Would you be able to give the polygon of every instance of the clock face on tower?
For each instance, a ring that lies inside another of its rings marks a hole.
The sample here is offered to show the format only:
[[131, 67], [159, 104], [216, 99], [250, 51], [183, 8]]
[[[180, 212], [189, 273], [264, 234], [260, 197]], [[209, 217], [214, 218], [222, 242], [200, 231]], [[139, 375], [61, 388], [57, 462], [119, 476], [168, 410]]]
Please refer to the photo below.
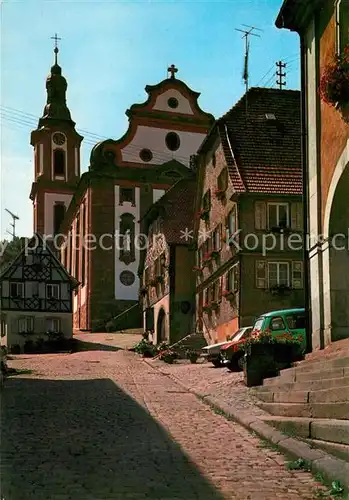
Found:
[[60, 132], [57, 132], [53, 134], [53, 142], [58, 145], [62, 145], [64, 144], [66, 139], [64, 134]]

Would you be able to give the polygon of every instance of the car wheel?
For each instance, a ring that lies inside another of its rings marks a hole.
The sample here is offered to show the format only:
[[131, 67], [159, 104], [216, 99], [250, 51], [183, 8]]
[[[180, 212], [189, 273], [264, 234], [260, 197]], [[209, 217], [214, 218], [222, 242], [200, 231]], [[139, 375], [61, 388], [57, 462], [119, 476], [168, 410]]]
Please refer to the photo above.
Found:
[[220, 358], [218, 358], [214, 360], [213, 359], [212, 363], [215, 368], [221, 367], [222, 366], [222, 362]]
[[233, 361], [231, 361], [228, 365], [227, 363], [227, 367], [230, 371], [234, 372], [239, 371], [239, 368], [235, 360]]
[[240, 356], [237, 362], [237, 364], [241, 372], [244, 368], [244, 356], [242, 356], [244, 355]]

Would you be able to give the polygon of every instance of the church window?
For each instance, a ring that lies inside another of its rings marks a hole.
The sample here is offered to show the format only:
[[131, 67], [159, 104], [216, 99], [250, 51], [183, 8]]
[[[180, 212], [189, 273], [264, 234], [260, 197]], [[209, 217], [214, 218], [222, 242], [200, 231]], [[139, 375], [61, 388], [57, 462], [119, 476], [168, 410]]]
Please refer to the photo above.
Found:
[[140, 157], [142, 161], [146, 162], [150, 162], [152, 160], [153, 156], [152, 152], [148, 149], [142, 149], [139, 154]]
[[119, 259], [127, 265], [130, 263], [135, 261], [135, 226], [134, 215], [127, 213], [123, 213], [120, 218], [120, 231], [119, 229], [120, 237], [119, 247], [120, 249], [120, 254]]
[[62, 177], [60, 176], [65, 176], [65, 154], [64, 150], [60, 149], [55, 149], [53, 154], [54, 156], [54, 174], [55, 178], [57, 176]]
[[65, 205], [61, 202], [57, 202], [54, 206], [54, 215], [53, 213], [54, 219], [54, 235], [58, 234], [59, 232], [60, 227], [64, 219], [65, 215]]
[[179, 149], [180, 145], [180, 140], [179, 135], [173, 132], [169, 132], [166, 136], [165, 140], [167, 148], [172, 151], [175, 151]]
[[120, 187], [120, 205], [121, 205], [126, 202], [132, 203], [133, 207], [135, 204], [135, 189], [133, 188], [128, 188]]
[[169, 107], [173, 109], [177, 108], [179, 104], [177, 99], [173, 97], [170, 97], [167, 102]]

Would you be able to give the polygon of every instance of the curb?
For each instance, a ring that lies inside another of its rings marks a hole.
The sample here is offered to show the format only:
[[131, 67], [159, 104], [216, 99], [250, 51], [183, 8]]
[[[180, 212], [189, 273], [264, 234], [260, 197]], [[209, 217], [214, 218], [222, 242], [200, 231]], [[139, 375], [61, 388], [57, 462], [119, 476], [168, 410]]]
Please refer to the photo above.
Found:
[[294, 459], [302, 458], [309, 463], [313, 473], [321, 473], [327, 482], [339, 481], [344, 488], [346, 496], [341, 499], [349, 500], [349, 463], [333, 456], [320, 449], [314, 448], [300, 440], [290, 437], [266, 423], [261, 419], [251, 415], [247, 412], [234, 409], [230, 406], [217, 398], [196, 391], [187, 387], [178, 379], [174, 376], [164, 372], [159, 368], [152, 365], [149, 361], [144, 359], [145, 362], [156, 371], [166, 376], [200, 399], [201, 401], [222, 412], [230, 419], [235, 421], [250, 431], [255, 433], [261, 438], [275, 445], [284, 454]]

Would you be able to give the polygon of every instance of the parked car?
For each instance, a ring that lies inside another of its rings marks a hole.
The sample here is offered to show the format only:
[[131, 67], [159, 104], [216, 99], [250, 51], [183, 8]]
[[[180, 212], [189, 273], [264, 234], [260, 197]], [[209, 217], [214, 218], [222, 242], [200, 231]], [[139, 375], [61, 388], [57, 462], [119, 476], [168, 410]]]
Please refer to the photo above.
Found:
[[220, 354], [221, 359], [223, 364], [232, 371], [242, 370], [242, 360], [244, 355], [243, 351], [238, 349], [239, 342], [249, 337], [253, 329], [252, 325], [247, 327], [244, 327], [238, 330], [230, 342], [225, 343], [225, 345], [221, 347]]
[[306, 325], [305, 308], [297, 308], [292, 309], [279, 310], [266, 313], [263, 314], [257, 318], [253, 326], [253, 333], [257, 332], [262, 333], [269, 331], [272, 335], [277, 336], [283, 333], [287, 333], [295, 337], [303, 336], [302, 347], [305, 352], [307, 346]]
[[220, 353], [221, 347], [230, 342], [230, 341], [233, 336], [226, 341], [206, 346], [202, 348], [202, 352], [203, 356], [207, 358], [208, 361], [212, 362], [212, 363], [215, 367], [219, 367], [222, 366], [222, 361]]

